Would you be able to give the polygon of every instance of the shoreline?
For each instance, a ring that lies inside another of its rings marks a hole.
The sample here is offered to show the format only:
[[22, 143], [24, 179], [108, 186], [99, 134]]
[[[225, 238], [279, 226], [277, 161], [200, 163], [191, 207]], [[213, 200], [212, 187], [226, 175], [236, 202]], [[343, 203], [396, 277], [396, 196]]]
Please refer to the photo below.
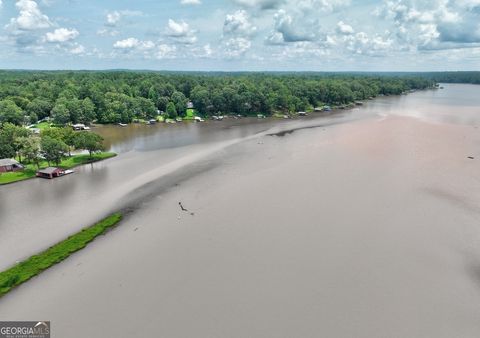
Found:
[[[102, 152], [100, 153], [93, 154], [92, 158], [88, 158], [80, 163], [71, 165], [65, 165], [65, 162], [83, 158], [86, 154], [73, 155], [62, 160], [62, 162], [57, 167], [64, 169], [70, 169], [79, 167], [85, 165], [99, 162], [107, 160], [118, 156], [118, 154], [111, 152]], [[8, 185], [37, 178], [34, 173], [38, 170], [43, 169], [48, 167], [48, 163], [47, 165], [41, 165], [39, 169], [37, 168], [27, 168], [30, 172], [24, 177], [10, 181], [6, 182], [0, 182], [0, 186]], [[21, 173], [24, 171], [17, 171], [19, 172], [8, 173], [4, 173], [0, 174], [0, 179], [3, 174], [12, 174]], [[98, 158], [95, 158], [96, 154]], [[33, 167], [34, 165], [29, 164]], [[64, 163], [64, 165], [61, 164]]]

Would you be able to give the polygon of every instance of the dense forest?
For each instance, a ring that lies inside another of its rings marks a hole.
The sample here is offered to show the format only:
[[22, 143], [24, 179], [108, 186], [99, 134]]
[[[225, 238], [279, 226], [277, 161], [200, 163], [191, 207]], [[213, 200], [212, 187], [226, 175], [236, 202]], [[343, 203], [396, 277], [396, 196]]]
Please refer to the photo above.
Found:
[[450, 83], [457, 83], [476, 84], [480, 84], [480, 72], [440, 72], [438, 73], [428, 73], [422, 74], [425, 78], [433, 80], [437, 82]]
[[28, 125], [48, 117], [57, 125], [63, 125], [71, 123], [128, 123], [135, 119], [151, 119], [161, 111], [173, 118], [186, 115], [187, 103], [191, 101], [199, 115], [204, 116], [229, 114], [252, 115], [260, 113], [268, 116], [278, 112], [306, 111], [320, 105], [340, 105], [380, 95], [400, 94], [411, 89], [423, 89], [433, 86], [435, 82], [434, 78], [415, 76], [387, 76], [375, 74], [267, 73], [181, 73], [114, 71], [91, 72], [85, 71], [72, 72], [62, 71], [53, 72], [13, 71], [0, 71], [0, 125], [8, 122], [18, 125]]

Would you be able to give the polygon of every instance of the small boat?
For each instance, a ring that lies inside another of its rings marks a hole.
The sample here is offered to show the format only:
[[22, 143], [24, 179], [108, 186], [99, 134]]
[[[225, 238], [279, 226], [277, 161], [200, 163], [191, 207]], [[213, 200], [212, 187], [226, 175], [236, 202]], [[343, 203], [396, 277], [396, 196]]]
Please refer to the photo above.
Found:
[[123, 127], [127, 127], [127, 124], [122, 123], [118, 123], [119, 126]]
[[267, 117], [265, 115], [261, 114], [257, 114], [257, 118], [260, 119], [264, 119]]
[[74, 170], [70, 170], [69, 168], [69, 170], [65, 170], [61, 176], [66, 175], [68, 175], [74, 173]]

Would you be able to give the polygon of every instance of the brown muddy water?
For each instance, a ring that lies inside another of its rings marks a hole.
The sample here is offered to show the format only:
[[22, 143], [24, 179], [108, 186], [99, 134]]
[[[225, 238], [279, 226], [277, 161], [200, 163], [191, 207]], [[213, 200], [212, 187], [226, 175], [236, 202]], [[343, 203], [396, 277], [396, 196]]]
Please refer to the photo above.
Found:
[[[51, 320], [54, 337], [480, 337], [480, 103], [480, 86], [446, 84], [444, 90], [419, 92], [407, 96], [380, 98], [354, 110], [322, 117], [314, 116], [293, 121], [243, 120], [162, 126], [105, 127], [98, 130], [108, 139], [111, 149], [120, 153], [117, 158], [77, 169], [76, 174], [52, 181], [35, 180], [0, 188], [0, 264], [2, 268], [55, 242], [112, 211], [122, 209], [130, 211], [122, 225], [77, 254], [0, 299], [0, 320]], [[179, 210], [179, 200], [192, 214]]]

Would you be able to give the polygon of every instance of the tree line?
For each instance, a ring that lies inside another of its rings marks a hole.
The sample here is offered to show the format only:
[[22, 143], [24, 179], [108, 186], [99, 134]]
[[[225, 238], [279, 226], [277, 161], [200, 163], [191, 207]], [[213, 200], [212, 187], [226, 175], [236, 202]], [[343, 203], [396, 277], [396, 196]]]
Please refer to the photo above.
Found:
[[96, 72], [64, 72], [0, 71], [0, 124], [9, 123], [20, 125], [34, 124], [39, 120], [48, 118], [58, 125], [82, 123], [128, 123], [135, 119], [152, 119], [160, 112], [166, 112], [169, 117], [186, 116], [187, 102], [192, 101], [198, 114], [202, 116], [231, 114], [252, 115], [260, 113], [268, 116], [278, 112], [304, 111], [320, 105], [340, 105], [377, 96], [398, 94], [413, 89], [423, 89], [433, 86], [435, 80], [419, 76], [389, 76], [353, 74], [279, 73], [174, 73], [148, 72], [108, 71]]

